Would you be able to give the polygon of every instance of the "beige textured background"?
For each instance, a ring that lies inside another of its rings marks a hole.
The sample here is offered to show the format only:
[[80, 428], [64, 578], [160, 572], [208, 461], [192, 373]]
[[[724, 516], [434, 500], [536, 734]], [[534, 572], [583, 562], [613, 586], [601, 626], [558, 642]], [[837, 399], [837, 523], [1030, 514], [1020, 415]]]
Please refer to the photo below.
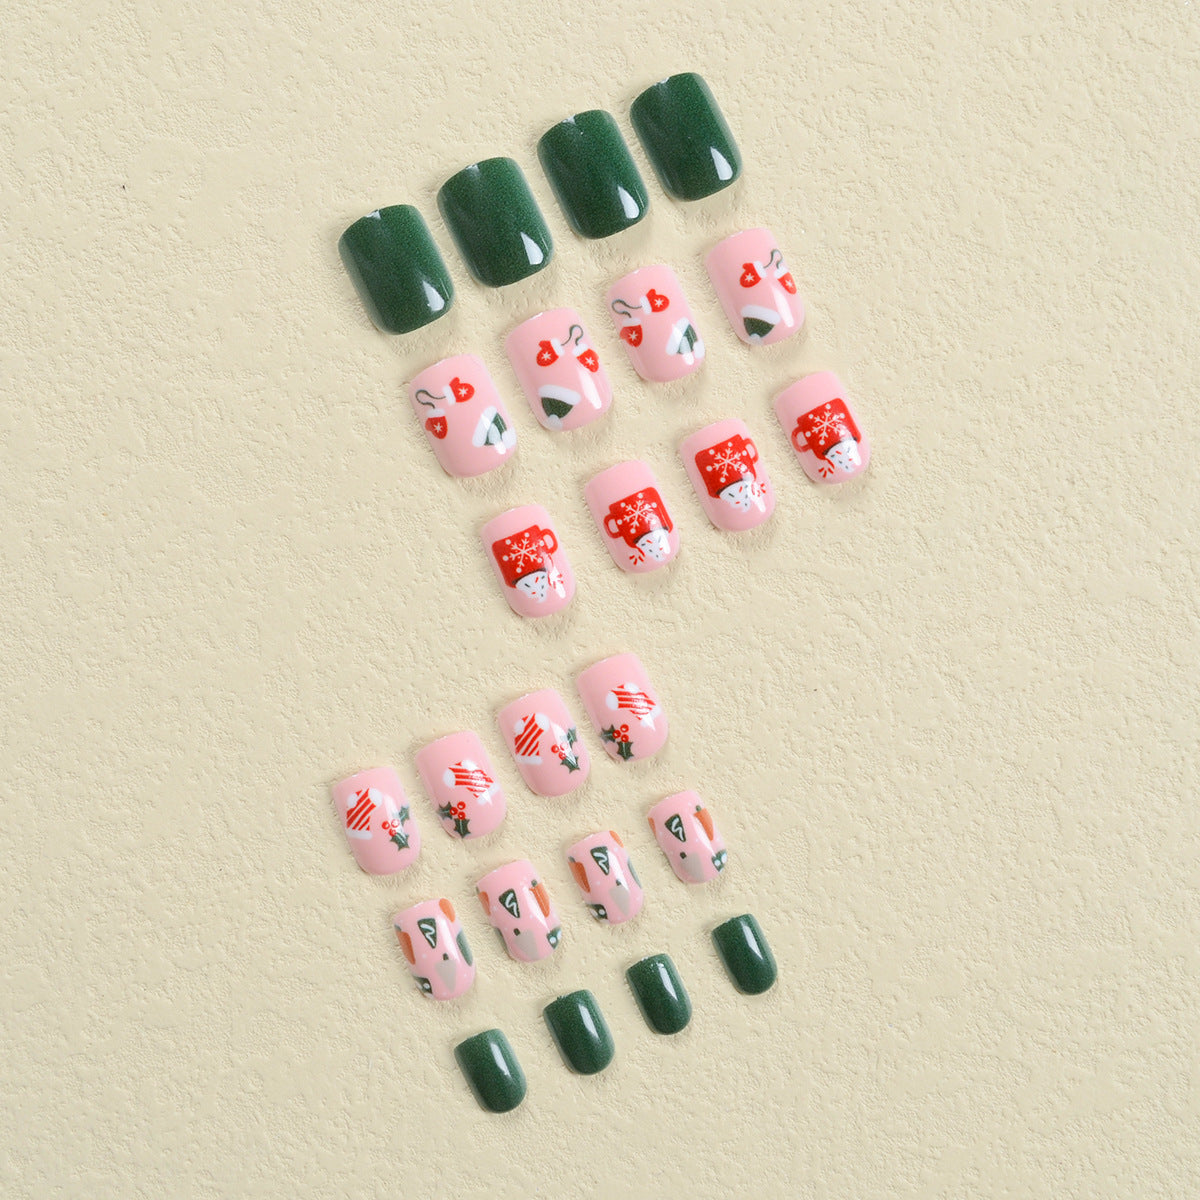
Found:
[[[471, 16], [430, 5], [105, 3], [9, 8], [2, 43], [2, 570], [3, 822], [0, 1190], [11, 1197], [1066, 1197], [1195, 1196], [1200, 1190], [1197, 749], [1197, 117], [1200, 47], [1193, 4], [989, 3], [481, 2]], [[571, 236], [535, 163], [535, 138], [556, 118], [607, 106], [628, 133], [628, 103], [645, 84], [682, 68], [708, 76], [744, 149], [744, 180], [709, 202], [674, 205], [651, 178], [652, 214], [636, 231], [598, 245]], [[641, 655], [672, 708], [674, 739], [660, 760], [624, 771], [600, 755], [586, 792], [557, 803], [524, 792], [491, 724], [491, 710], [523, 688], [562, 686], [592, 658], [629, 647]], [[435, 214], [435, 187], [474, 158], [508, 151], [524, 163], [559, 246], [549, 270], [500, 294], [472, 284]], [[428, 215], [460, 288], [451, 317], [407, 339], [373, 332], [335, 256], [339, 230], [371, 207], [410, 200]], [[402, 382], [426, 362], [466, 348], [483, 354], [512, 403], [522, 441], [515, 467], [466, 485], [441, 476], [403, 399]], [[619, 392], [610, 420], [569, 439], [543, 434], [518, 398], [501, 336], [525, 314], [575, 302], [592, 324]], [[697, 380], [655, 389], [638, 382], [605, 322], [601, 291], [618, 272], [660, 259], [677, 266], [711, 348]], [[805, 337], [750, 353], [724, 325], [699, 259], [718, 237], [757, 222], [775, 229], [810, 308]], [[499, 507], [536, 499], [557, 515], [581, 584], [570, 613], [538, 625], [509, 614], [476, 544], [476, 528]], [[624, 577], [609, 563], [581, 500], [585, 477], [630, 452], [652, 462], [677, 513], [685, 547], [675, 568], [644, 580]], [[772, 526], [743, 539], [712, 531], [691, 494], [673, 446], [699, 423], [738, 412], [757, 434], [780, 496]], [[837, 492], [809, 485], [773, 419], [769, 398], [797, 374], [832, 366], [848, 384], [876, 445], [869, 476]], [[510, 794], [511, 819], [487, 846], [455, 844], [436, 829], [410, 760], [423, 740], [471, 724], [484, 735]], [[392, 761], [410, 786], [427, 849], [406, 878], [374, 881], [355, 870], [328, 802], [328, 782], [357, 767]], [[542, 863], [566, 923], [561, 952], [537, 969], [508, 962], [469, 896], [473, 878], [518, 853]], [[387, 923], [393, 906], [443, 891], [459, 902], [480, 970], [469, 999], [439, 1008], [413, 991]], [[596, 929], [578, 904], [560, 851], [569, 839], [608, 823], [625, 832], [649, 896], [634, 928]], [[707, 796], [732, 846], [728, 877], [704, 892], [676, 884], [641, 818], [654, 798], [690, 784]], [[540, 1020], [541, 1004], [578, 985], [593, 988], [615, 1028], [618, 1060], [592, 1081], [566, 1073]], [[527, 1103], [504, 1118], [481, 1113], [452, 1065], [453, 1042], [493, 1023], [507, 1030], [530, 1077]], [[672, 1041], [648, 1033], [621, 978], [630, 959], [661, 948], [673, 954], [696, 1003], [692, 1027]], [[735, 995], [706, 937], [716, 920], [750, 908], [773, 938], [782, 977], [763, 999]]]

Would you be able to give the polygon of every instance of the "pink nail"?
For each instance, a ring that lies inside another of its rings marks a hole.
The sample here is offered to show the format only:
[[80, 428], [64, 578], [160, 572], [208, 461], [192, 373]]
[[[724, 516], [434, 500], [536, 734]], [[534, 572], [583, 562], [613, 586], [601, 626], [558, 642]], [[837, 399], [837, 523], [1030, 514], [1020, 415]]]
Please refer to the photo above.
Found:
[[635, 270], [618, 280], [607, 293], [606, 301], [620, 337], [638, 374], [647, 381], [663, 382], [681, 378], [696, 370], [705, 357], [704, 345], [677, 277], [668, 266], [658, 265]]
[[588, 776], [590, 765], [586, 748], [579, 739], [577, 728], [559, 694], [551, 688], [524, 695], [498, 712], [497, 723], [522, 777], [531, 790], [542, 796], [564, 795], [581, 786]]
[[644, 896], [642, 887], [621, 840], [614, 831], [601, 831], [585, 837], [570, 847], [567, 852], [568, 863], [586, 904], [596, 919], [611, 924], [620, 924], [638, 915], [642, 908]]
[[699, 796], [694, 791], [685, 791], [666, 797], [648, 812], [649, 825], [678, 878], [687, 883], [702, 883], [716, 878], [726, 866], [727, 854], [724, 841]]
[[482, 360], [473, 355], [459, 355], [441, 361], [425, 369], [409, 383], [409, 393], [413, 408], [422, 422], [439, 463], [448, 474], [457, 477], [477, 476], [509, 462], [515, 453], [516, 433], [510, 417]]
[[506, 511], [488, 522], [481, 531], [482, 542], [510, 607], [518, 614], [529, 617], [540, 617], [560, 611], [570, 603], [575, 591], [575, 578], [549, 515], [540, 505], [528, 505]]
[[635, 654], [627, 653], [602, 659], [577, 675], [576, 685], [589, 716], [610, 757], [623, 761], [648, 758], [662, 748], [668, 737], [668, 721], [643, 667]]
[[797, 294], [796, 284], [770, 231], [761, 227], [737, 233], [717, 244], [706, 257], [705, 263], [714, 288], [730, 323], [739, 338], [750, 345], [771, 344], [788, 338], [803, 326], [804, 307]]
[[633, 573], [650, 572], [672, 560], [679, 552], [679, 537], [650, 468], [642, 461], [632, 460], [611, 467], [593, 477], [585, 487], [585, 498], [613, 559], [623, 570]]
[[519, 860], [505, 865], [487, 874], [477, 882], [476, 889], [485, 913], [492, 926], [500, 931], [510, 956], [519, 962], [533, 962], [549, 957], [561, 940], [561, 926], [544, 884], [540, 880], [529, 861]]
[[607, 411], [613, 398], [611, 386], [579, 314], [572, 308], [559, 308], [538, 314], [519, 325], [508, 335], [505, 345], [509, 359], [539, 423], [548, 430], [563, 431], [579, 428], [597, 419]]
[[464, 731], [441, 738], [423, 747], [416, 755], [416, 764], [426, 791], [431, 799], [444, 829], [453, 836], [466, 840], [486, 835], [500, 826], [506, 814], [506, 799], [496, 779], [494, 770], [478, 736], [473, 731]]
[[775, 495], [768, 476], [760, 459], [758, 449], [744, 423], [738, 419], [726, 419], [699, 430], [680, 442], [680, 452], [685, 468], [707, 516], [716, 527], [728, 531], [748, 530], [766, 521], [774, 511]]
[[449, 900], [443, 898], [425, 901], [394, 914], [392, 919], [396, 935], [414, 978], [423, 993], [437, 1000], [445, 1000], [461, 996], [471, 988], [475, 975], [472, 953], [461, 925]]
[[864, 471], [869, 463], [870, 447], [837, 377], [831, 371], [807, 375], [786, 389], [775, 398], [775, 409], [781, 424], [788, 435], [806, 473], [815, 482], [838, 483], [854, 477]]
[[343, 821], [348, 843], [358, 865], [369, 874], [388, 875], [403, 870], [417, 859], [421, 843], [419, 831], [411, 816], [400, 779], [392, 768], [376, 768], [361, 772], [335, 784], [332, 790], [334, 803]]

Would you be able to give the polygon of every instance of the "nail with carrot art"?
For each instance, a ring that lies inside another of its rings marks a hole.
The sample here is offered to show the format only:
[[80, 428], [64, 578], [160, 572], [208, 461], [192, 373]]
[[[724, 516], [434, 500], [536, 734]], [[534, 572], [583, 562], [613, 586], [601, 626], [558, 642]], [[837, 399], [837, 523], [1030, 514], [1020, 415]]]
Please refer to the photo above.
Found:
[[576, 842], [567, 851], [568, 864], [586, 905], [596, 920], [610, 924], [621, 924], [638, 915], [643, 905], [643, 890], [621, 839], [614, 830], [594, 833]]
[[527, 963], [547, 958], [557, 948], [562, 934], [561, 925], [544, 884], [529, 861], [519, 860], [505, 865], [487, 874], [476, 883], [477, 894], [489, 923], [500, 932], [509, 955], [517, 961]]
[[727, 853], [724, 840], [700, 797], [693, 791], [685, 791], [666, 797], [648, 812], [649, 825], [678, 878], [686, 883], [703, 883], [716, 879], [726, 867]]
[[473, 957], [464, 932], [450, 901], [445, 898], [425, 901], [394, 914], [392, 919], [396, 935], [410, 971], [422, 993], [434, 999], [445, 1000], [461, 996], [471, 988], [475, 975]]

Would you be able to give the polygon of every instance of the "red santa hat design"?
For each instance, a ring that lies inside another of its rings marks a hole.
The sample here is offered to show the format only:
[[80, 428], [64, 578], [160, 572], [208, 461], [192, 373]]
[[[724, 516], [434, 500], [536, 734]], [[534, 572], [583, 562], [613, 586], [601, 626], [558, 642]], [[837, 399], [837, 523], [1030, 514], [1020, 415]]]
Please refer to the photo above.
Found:
[[847, 440], [860, 441], [860, 432], [844, 401], [838, 397], [801, 415], [791, 438], [797, 449], [806, 449], [823, 459], [832, 448]]
[[710, 496], [718, 498], [726, 488], [756, 476], [754, 465], [758, 458], [757, 448], [751, 440], [739, 434], [696, 453], [696, 464]]

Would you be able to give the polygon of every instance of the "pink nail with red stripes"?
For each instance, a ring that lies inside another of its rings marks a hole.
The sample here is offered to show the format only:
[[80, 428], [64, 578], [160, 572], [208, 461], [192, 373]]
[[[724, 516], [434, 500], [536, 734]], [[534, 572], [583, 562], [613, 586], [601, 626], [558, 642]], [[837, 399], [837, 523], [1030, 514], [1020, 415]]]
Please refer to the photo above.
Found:
[[648, 821], [651, 829], [678, 878], [686, 883], [702, 883], [717, 878], [727, 865], [727, 852], [724, 840], [700, 797], [693, 791], [685, 791], [664, 798], [648, 812]]
[[452, 836], [465, 840], [483, 836], [497, 829], [506, 815], [506, 802], [493, 768], [478, 736], [473, 731], [465, 731], [441, 738], [423, 747], [416, 755], [416, 764], [425, 788], [432, 801], [444, 829]]
[[585, 498], [613, 559], [623, 570], [633, 573], [647, 573], [673, 560], [679, 550], [679, 535], [660, 493], [657, 481], [647, 464], [632, 459], [607, 469], [591, 479], [585, 487]]
[[668, 266], [658, 265], [635, 270], [618, 280], [607, 293], [606, 301], [620, 337], [638, 374], [648, 382], [666, 382], [686, 376], [697, 369], [705, 357], [705, 348], [677, 277]]
[[806, 473], [814, 482], [839, 483], [857, 476], [867, 468], [870, 456], [869, 443], [836, 375], [831, 372], [821, 372], [803, 377], [775, 398], [775, 409], [781, 424], [788, 435]]
[[579, 428], [601, 417], [613, 401], [611, 386], [579, 314], [572, 308], [560, 308], [538, 314], [517, 326], [508, 336], [505, 344], [509, 359], [539, 423], [548, 430], [563, 431]]
[[476, 890], [488, 920], [501, 934], [509, 955], [519, 962], [534, 962], [548, 957], [558, 946], [562, 932], [560, 923], [547, 891], [530, 862], [522, 860], [504, 865], [477, 881]]
[[438, 1000], [451, 999], [462, 995], [470, 989], [475, 977], [472, 953], [461, 925], [449, 899], [426, 900], [394, 914], [392, 919], [397, 938], [413, 976], [423, 994]]
[[600, 660], [577, 675], [576, 685], [589, 716], [610, 757], [622, 761], [648, 758], [662, 748], [668, 737], [668, 721], [645, 671], [637, 657], [629, 652]]
[[644, 897], [642, 887], [620, 838], [614, 831], [601, 831], [585, 837], [570, 847], [567, 852], [568, 864], [587, 906], [597, 920], [612, 924], [620, 924], [635, 917], [641, 910]]
[[587, 778], [590, 766], [587, 750], [579, 738], [576, 725], [558, 693], [550, 688], [524, 695], [498, 712], [497, 723], [524, 780], [531, 790], [542, 796], [564, 795], [578, 788]]
[[680, 452], [685, 468], [703, 508], [713, 525], [728, 532], [748, 530], [767, 521], [775, 508], [775, 495], [768, 476], [760, 460], [758, 449], [744, 423], [737, 419], [728, 419], [709, 425], [680, 442]]
[[527, 505], [506, 511], [488, 522], [481, 531], [481, 539], [508, 604], [518, 614], [529, 617], [540, 617], [560, 611], [570, 603], [575, 591], [574, 575], [549, 515], [540, 505]]
[[804, 307], [797, 294], [796, 284], [770, 231], [758, 228], [737, 233], [717, 244], [706, 257], [705, 263], [719, 300], [736, 335], [747, 344], [766, 345], [786, 339], [803, 327]]
[[419, 854], [421, 841], [399, 778], [392, 768], [376, 768], [361, 772], [335, 784], [332, 789], [335, 806], [342, 820], [350, 848], [359, 866], [366, 872], [377, 875], [393, 874], [411, 865]]
[[423, 371], [409, 383], [409, 395], [414, 410], [422, 422], [438, 462], [447, 473], [456, 477], [478, 476], [510, 461], [515, 453], [516, 435], [511, 419], [482, 360], [473, 355], [460, 355], [440, 361]]

